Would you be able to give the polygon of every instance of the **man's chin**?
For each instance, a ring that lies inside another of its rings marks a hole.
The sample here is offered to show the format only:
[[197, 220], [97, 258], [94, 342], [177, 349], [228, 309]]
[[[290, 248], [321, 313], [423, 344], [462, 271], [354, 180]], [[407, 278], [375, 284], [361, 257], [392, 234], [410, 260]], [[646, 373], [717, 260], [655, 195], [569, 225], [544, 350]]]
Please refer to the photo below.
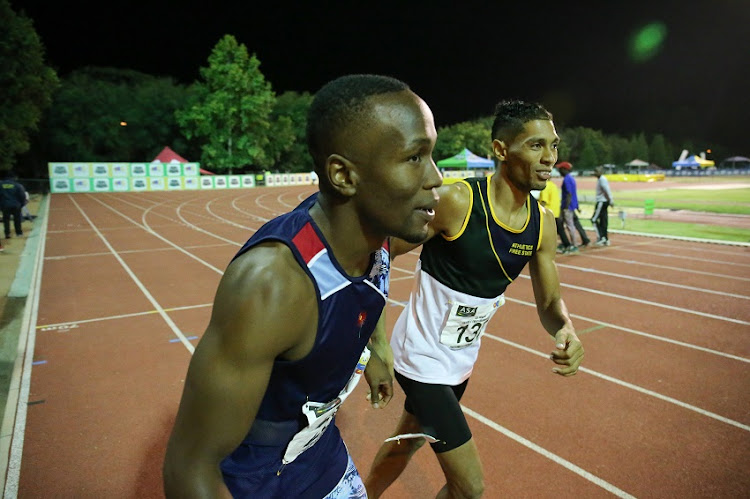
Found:
[[419, 231], [411, 231], [411, 232], [396, 236], [397, 237], [411, 244], [418, 244], [424, 242], [428, 235], [428, 231], [426, 227]]

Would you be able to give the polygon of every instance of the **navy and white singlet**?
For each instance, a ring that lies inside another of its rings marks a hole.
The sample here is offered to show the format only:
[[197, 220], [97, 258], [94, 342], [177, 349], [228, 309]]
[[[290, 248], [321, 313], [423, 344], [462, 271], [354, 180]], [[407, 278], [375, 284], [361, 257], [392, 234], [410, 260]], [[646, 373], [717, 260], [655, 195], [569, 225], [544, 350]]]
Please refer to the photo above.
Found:
[[[360, 277], [349, 277], [336, 260], [330, 248], [308, 212], [317, 200], [317, 192], [301, 203], [297, 208], [266, 223], [245, 244], [235, 258], [262, 242], [277, 241], [287, 245], [314, 284], [318, 302], [318, 328], [313, 348], [305, 358], [295, 361], [275, 360], [266, 392], [251, 429], [241, 445], [221, 462], [221, 468], [227, 485], [235, 497], [323, 497], [334, 489], [347, 471], [348, 453], [333, 418], [312, 446], [287, 463], [285, 452], [292, 437], [309, 425], [301, 408], [308, 402], [319, 402], [321, 407], [336, 400], [356, 370], [361, 374], [360, 358], [379, 319], [387, 298], [390, 266], [387, 242], [371, 256], [369, 271]], [[294, 314], [294, 303], [289, 303], [289, 312]]]

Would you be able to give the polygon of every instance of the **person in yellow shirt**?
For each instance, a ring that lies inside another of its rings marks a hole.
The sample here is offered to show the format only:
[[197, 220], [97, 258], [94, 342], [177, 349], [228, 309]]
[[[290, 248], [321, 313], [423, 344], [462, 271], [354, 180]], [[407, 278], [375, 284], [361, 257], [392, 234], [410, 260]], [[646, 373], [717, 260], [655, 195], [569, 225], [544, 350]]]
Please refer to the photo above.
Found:
[[561, 243], [557, 249], [559, 253], [563, 252], [563, 249], [571, 246], [570, 242], [564, 229], [561, 214], [560, 205], [561, 207], [560, 191], [557, 185], [548, 179], [546, 188], [540, 191], [538, 199], [540, 204], [550, 210], [551, 210], [555, 218], [557, 228], [557, 232], [560, 238]]

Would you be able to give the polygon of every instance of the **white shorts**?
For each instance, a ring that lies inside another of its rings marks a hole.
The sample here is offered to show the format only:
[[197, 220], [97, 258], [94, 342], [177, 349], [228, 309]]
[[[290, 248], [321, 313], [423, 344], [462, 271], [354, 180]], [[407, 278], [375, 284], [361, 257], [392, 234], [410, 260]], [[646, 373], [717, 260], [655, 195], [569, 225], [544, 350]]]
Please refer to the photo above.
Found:
[[349, 456], [346, 471], [339, 482], [332, 491], [327, 494], [324, 499], [367, 499], [367, 494], [364, 484], [350, 455]]

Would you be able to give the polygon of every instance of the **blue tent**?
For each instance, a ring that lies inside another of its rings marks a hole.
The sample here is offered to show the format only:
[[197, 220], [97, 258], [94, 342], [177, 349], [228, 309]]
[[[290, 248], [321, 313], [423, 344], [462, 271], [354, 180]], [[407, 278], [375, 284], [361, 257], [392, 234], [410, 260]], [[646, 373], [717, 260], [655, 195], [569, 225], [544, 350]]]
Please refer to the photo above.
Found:
[[436, 163], [438, 167], [445, 168], [482, 168], [489, 169], [494, 168], [494, 161], [478, 156], [465, 148], [464, 150], [452, 157], [441, 160]]
[[689, 157], [684, 159], [684, 160], [672, 162], [672, 166], [676, 169], [689, 168], [696, 169], [700, 167], [700, 164], [694, 156]]

